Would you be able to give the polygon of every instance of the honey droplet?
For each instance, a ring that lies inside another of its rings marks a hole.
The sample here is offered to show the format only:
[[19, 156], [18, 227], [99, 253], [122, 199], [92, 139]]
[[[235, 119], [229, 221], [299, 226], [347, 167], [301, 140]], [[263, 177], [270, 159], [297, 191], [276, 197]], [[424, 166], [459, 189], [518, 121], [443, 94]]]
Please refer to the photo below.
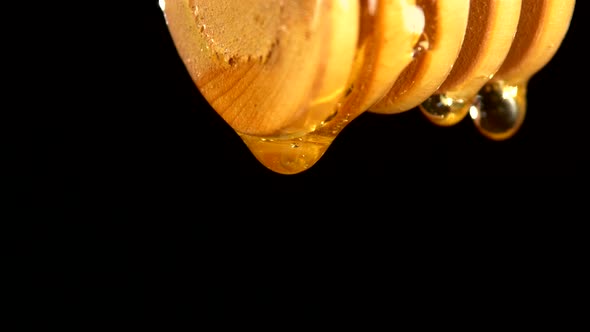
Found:
[[300, 173], [310, 168], [321, 158], [338, 135], [346, 126], [351, 120], [360, 114], [353, 114], [346, 112], [341, 112], [338, 107], [332, 115], [331, 115], [312, 131], [299, 136], [265, 138], [238, 133], [249, 149], [259, 162], [269, 169], [277, 173], [288, 175]]
[[480, 91], [469, 109], [469, 113], [479, 131], [485, 136], [494, 140], [504, 140], [514, 135], [523, 123], [526, 111], [526, 84], [512, 85], [502, 81], [494, 81], [486, 84]]
[[315, 164], [321, 158], [332, 142], [335, 136], [329, 137], [318, 135], [312, 132], [296, 138], [276, 139], [270, 139], [242, 134], [240, 136], [256, 159], [267, 168], [275, 172], [288, 175], [292, 174], [296, 174], [306, 170]]
[[451, 126], [460, 122], [467, 114], [469, 112], [470, 104], [463, 99], [457, 98], [453, 98], [445, 94], [436, 94], [426, 99], [423, 103], [419, 105], [419, 108], [426, 117], [433, 123], [442, 126]]

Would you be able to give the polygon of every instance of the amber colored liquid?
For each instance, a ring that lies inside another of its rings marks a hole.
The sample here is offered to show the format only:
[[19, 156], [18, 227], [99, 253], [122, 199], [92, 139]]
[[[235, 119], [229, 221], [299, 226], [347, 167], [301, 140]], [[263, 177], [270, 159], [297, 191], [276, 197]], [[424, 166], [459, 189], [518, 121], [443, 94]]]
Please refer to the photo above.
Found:
[[[382, 97], [382, 93], [376, 95], [369, 92], [380, 91], [387, 92], [380, 86], [371, 86], [371, 84], [384, 84], [388, 87], [394, 83], [395, 77], [391, 77], [390, 82], [375, 82], [375, 62], [380, 52], [375, 46], [382, 31], [377, 23], [382, 5], [374, 1], [361, 0], [360, 28], [356, 54], [352, 73], [347, 84], [346, 93], [336, 105], [331, 115], [320, 123], [316, 128], [297, 137], [259, 137], [237, 132], [257, 159], [268, 168], [276, 172], [284, 174], [294, 174], [299, 173], [313, 166], [322, 156], [337, 136], [346, 126], [351, 121], [367, 110], [370, 105]], [[419, 43], [422, 33], [415, 32], [412, 43], [418, 45], [406, 50], [405, 56], [408, 62], [417, 54], [415, 48], [423, 44]]]

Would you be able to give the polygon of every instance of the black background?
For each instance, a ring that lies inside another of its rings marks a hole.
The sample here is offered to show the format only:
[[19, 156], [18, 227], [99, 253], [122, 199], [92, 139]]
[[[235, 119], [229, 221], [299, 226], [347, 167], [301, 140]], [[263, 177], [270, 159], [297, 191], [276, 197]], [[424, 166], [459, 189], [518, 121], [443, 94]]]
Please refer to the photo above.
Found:
[[[498, 230], [503, 244], [530, 237], [531, 232], [556, 230], [550, 225], [539, 230], [539, 219], [558, 209], [553, 221], [581, 220], [572, 210], [553, 207], [560, 196], [587, 198], [584, 182], [588, 171], [588, 119], [586, 35], [587, 1], [579, 1], [568, 34], [553, 60], [529, 81], [528, 113], [522, 129], [508, 141], [494, 142], [481, 137], [468, 118], [454, 127], [442, 128], [430, 124], [417, 110], [387, 116], [365, 113], [349, 124], [315, 166], [301, 174], [285, 176], [268, 170], [256, 160], [232, 129], [217, 115], [195, 88], [174, 48], [157, 0], [94, 3], [90, 8], [72, 7], [64, 3], [44, 3], [34, 11], [41, 23], [22, 38], [12, 38], [16, 46], [6, 53], [26, 62], [11, 82], [17, 101], [12, 108], [25, 120], [6, 141], [8, 154], [18, 173], [10, 198], [15, 198], [16, 216], [27, 229], [17, 248], [31, 257], [16, 264], [35, 271], [16, 276], [38, 293], [21, 292], [17, 307], [49, 312], [61, 308], [53, 318], [132, 318], [145, 322], [175, 318], [264, 319], [270, 314], [286, 321], [316, 318], [330, 312], [355, 311], [389, 281], [375, 283], [374, 276], [383, 275], [378, 261], [367, 263], [367, 258], [382, 253], [402, 266], [395, 272], [407, 283], [421, 284], [409, 291], [440, 300], [431, 305], [441, 308], [443, 299], [453, 296], [423, 275], [406, 272], [427, 259], [434, 266], [447, 261], [435, 252], [449, 250], [451, 241], [436, 238], [439, 231], [458, 234], [466, 229], [440, 225], [446, 218], [467, 217], [467, 221], [484, 223], [488, 230], [469, 233], [470, 249], [498, 222], [531, 220], [537, 225], [515, 235], [516, 223]], [[528, 176], [568, 176], [568, 188], [547, 189], [557, 181], [523, 179]], [[386, 228], [417, 227], [416, 233], [368, 230], [367, 223], [382, 222]], [[497, 286], [464, 299], [467, 304], [480, 296], [499, 298], [506, 295]], [[441, 246], [406, 265], [404, 260], [429, 246], [426, 236]], [[420, 300], [410, 295], [406, 311], [417, 316], [422, 309]], [[361, 288], [349, 275], [360, 270], [370, 274]], [[538, 247], [522, 260], [529, 262], [548, 258]], [[328, 250], [301, 257], [302, 251], [325, 246]], [[541, 201], [526, 195], [535, 192], [549, 195]], [[27, 18], [12, 29], [35, 23]], [[409, 237], [416, 243], [396, 246]], [[318, 277], [335, 265], [338, 271]], [[56, 9], [59, 14], [47, 15], [46, 9]], [[521, 297], [535, 296], [532, 289]], [[517, 209], [529, 200], [528, 209]]]

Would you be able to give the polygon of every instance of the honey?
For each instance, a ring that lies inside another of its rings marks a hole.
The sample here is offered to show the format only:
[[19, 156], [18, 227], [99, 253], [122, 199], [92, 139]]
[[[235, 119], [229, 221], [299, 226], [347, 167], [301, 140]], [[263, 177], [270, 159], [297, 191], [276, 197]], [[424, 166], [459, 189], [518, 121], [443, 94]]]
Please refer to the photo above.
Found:
[[522, 6], [521, 0], [501, 1], [479, 1], [470, 1], [469, 15], [463, 43], [460, 51], [449, 74], [435, 93], [420, 104], [420, 110], [433, 123], [443, 126], [452, 126], [461, 121], [468, 113], [480, 89], [491, 79], [498, 70], [507, 56], [516, 33]]
[[482, 88], [469, 108], [470, 115], [479, 131], [487, 137], [496, 140], [500, 140], [508, 138], [515, 134], [523, 123], [526, 110], [526, 85], [518, 86], [513, 86], [502, 81], [494, 81], [487, 84]]
[[197, 87], [213, 108], [236, 132], [260, 163], [272, 171], [283, 174], [297, 174], [310, 168], [319, 160], [345, 126], [364, 112], [392, 114], [418, 109], [435, 125], [452, 126], [469, 115], [480, 132], [492, 140], [507, 139], [515, 134], [523, 122], [526, 111], [526, 88], [528, 80], [550, 60], [566, 33], [575, 5], [575, 0], [455, 0], [443, 1], [421, 0], [346, 0], [334, 1], [312, 0], [161, 0], [160, 4], [179, 54]]

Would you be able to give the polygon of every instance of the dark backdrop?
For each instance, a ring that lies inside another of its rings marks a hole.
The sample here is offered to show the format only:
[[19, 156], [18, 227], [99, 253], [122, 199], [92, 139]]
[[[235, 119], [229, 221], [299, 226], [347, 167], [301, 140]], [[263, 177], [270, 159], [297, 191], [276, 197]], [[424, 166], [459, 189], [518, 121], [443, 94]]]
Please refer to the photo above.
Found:
[[[516, 238], [523, 240], [539, 227], [537, 213], [546, 219], [555, 199], [565, 196], [586, 199], [585, 186], [575, 186], [588, 174], [588, 119], [586, 35], [587, 1], [579, 1], [570, 29], [554, 59], [530, 80], [528, 97], [529, 111], [523, 126], [516, 136], [504, 142], [492, 142], [479, 135], [468, 118], [452, 128], [439, 128], [429, 123], [416, 109], [392, 117], [365, 113], [347, 125], [319, 162], [307, 171], [290, 177], [271, 172], [256, 160], [232, 129], [217, 115], [195, 88], [176, 52], [156, 0], [91, 3], [90, 8], [76, 7], [74, 11], [65, 3], [43, 3], [40, 8], [12, 13], [35, 13], [41, 23], [27, 38], [18, 39], [10, 54], [27, 62], [19, 71], [10, 84], [21, 92], [15, 104], [27, 121], [7, 139], [18, 172], [16, 188], [8, 197], [22, 199], [15, 215], [27, 224], [42, 220], [41, 227], [30, 226], [18, 249], [31, 254], [32, 260], [18, 262], [25, 267], [34, 267], [35, 273], [23, 275], [29, 286], [41, 286], [33, 301], [20, 295], [21, 305], [48, 311], [61, 299], [67, 304], [56, 318], [78, 316], [154, 318], [191, 317], [196, 313], [222, 319], [244, 312], [264, 319], [266, 311], [286, 319], [313, 318], [335, 308], [344, 309], [353, 304], [342, 291], [352, 283], [341, 279], [352, 256], [357, 264], [366, 260], [359, 243], [383, 245], [377, 252], [413, 254], [420, 250], [416, 244], [399, 251], [389, 245], [407, 236], [386, 232], [386, 239], [375, 240], [379, 232], [356, 233], [363, 224], [378, 221], [388, 226], [431, 224], [414, 234], [418, 244], [427, 228], [435, 240], [437, 226], [447, 218], [466, 216], [470, 226], [487, 218], [494, 223], [534, 220], [535, 225]], [[298, 255], [312, 243], [323, 243], [340, 239], [311, 269]], [[571, 176], [567, 190], [544, 187], [555, 182], [522, 179], [528, 175]], [[314, 269], [326, 271], [336, 261], [343, 268], [334, 275], [318, 279]], [[559, 212], [552, 221], [579, 220], [579, 215], [564, 215], [574, 210], [554, 208]], [[504, 246], [517, 226], [513, 223], [500, 231]], [[303, 235], [287, 242], [292, 251], [288, 255], [277, 249], [295, 232]], [[367, 290], [357, 285], [355, 296], [382, 290], [379, 285]], [[546, 195], [542, 201], [529, 197], [527, 187]], [[48, 8], [58, 9], [60, 15], [48, 15]], [[477, 242], [485, 232], [469, 235]], [[345, 228], [343, 219], [357, 222]], [[20, 20], [21, 25], [34, 24], [33, 20]], [[529, 209], [513, 210], [527, 202]], [[539, 258], [539, 250], [525, 259]], [[399, 196], [409, 197], [401, 206]], [[417, 278], [404, 274], [407, 282]], [[261, 274], [265, 268], [275, 272]]]

